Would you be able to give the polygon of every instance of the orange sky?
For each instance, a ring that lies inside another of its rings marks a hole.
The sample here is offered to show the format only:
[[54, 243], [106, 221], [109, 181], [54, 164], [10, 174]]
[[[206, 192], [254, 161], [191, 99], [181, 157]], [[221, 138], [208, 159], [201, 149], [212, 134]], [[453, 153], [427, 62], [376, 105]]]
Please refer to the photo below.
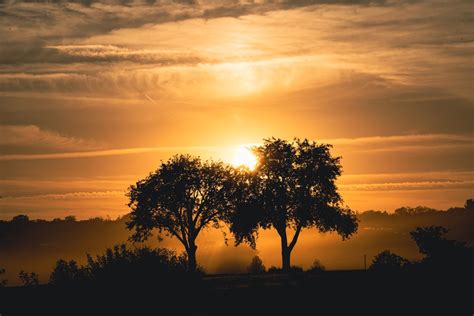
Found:
[[235, 150], [242, 144], [257, 144], [265, 137], [303, 137], [334, 144], [334, 154], [343, 156], [344, 175], [338, 183], [345, 202], [356, 210], [378, 209], [390, 211], [404, 205], [443, 208], [459, 205], [473, 196], [474, 180], [473, 153], [472, 32], [472, 19], [466, 14], [472, 6], [467, 0], [443, 1], [338, 1], [337, 6], [329, 1], [147, 1], [121, 1], [61, 3], [8, 1], [0, 6], [0, 159], [0, 220], [22, 212], [34, 218], [53, 218], [73, 214], [80, 218], [109, 215], [113, 218], [128, 212], [124, 192], [127, 187], [157, 167], [160, 161], [176, 153], [188, 153], [232, 162]]

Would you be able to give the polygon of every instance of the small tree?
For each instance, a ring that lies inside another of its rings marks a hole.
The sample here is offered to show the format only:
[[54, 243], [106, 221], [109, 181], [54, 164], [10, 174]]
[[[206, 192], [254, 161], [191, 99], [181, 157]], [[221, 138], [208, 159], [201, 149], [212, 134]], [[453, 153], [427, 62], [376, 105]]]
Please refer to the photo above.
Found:
[[[0, 278], [0, 287], [2, 287], [6, 285], [8, 281], [6, 279]], [[0, 268], [0, 276], [4, 275], [6, 271], [4, 270], [6, 269]]]
[[24, 286], [37, 286], [39, 283], [39, 275], [34, 272], [29, 273], [22, 270], [19, 273], [19, 277], [22, 282]]
[[474, 199], [470, 199], [466, 200], [466, 201], [464, 205], [464, 208], [467, 210], [473, 210], [474, 212]]
[[[238, 191], [247, 193], [235, 196], [233, 211], [229, 217], [230, 229], [234, 235], [237, 243], [246, 242], [254, 247], [257, 232], [259, 228], [265, 229], [274, 228], [279, 233], [281, 244], [282, 268], [284, 272], [289, 272], [291, 265], [290, 258], [301, 231], [305, 228], [315, 228], [322, 232], [335, 231], [345, 239], [350, 237], [358, 228], [356, 216], [349, 208], [343, 207], [341, 198], [337, 190], [335, 181], [341, 173], [340, 157], [331, 157], [330, 150], [331, 146], [297, 139], [292, 142], [274, 138], [265, 139], [263, 145], [253, 149], [258, 158], [258, 164], [250, 179], [240, 181], [242, 187], [247, 188]], [[288, 230], [294, 231], [293, 237], [288, 235]]]
[[326, 270], [325, 266], [323, 265], [319, 259], [315, 259], [313, 262], [313, 263], [309, 269], [308, 272], [322, 272]]
[[187, 155], [177, 155], [161, 165], [157, 170], [144, 179], [131, 186], [128, 191], [129, 205], [132, 209], [130, 220], [127, 224], [128, 228], [135, 230], [132, 240], [137, 241], [144, 241], [150, 236], [153, 229], [158, 229], [159, 233], [163, 233], [167, 236], [176, 238], [183, 244], [189, 260], [189, 270], [195, 272], [197, 267], [196, 256], [197, 247], [196, 239], [203, 228], [211, 226], [218, 228], [220, 224], [219, 220], [228, 207], [227, 193], [230, 185], [229, 179], [230, 167], [220, 162], [203, 162], [198, 158]]
[[378, 271], [394, 271], [402, 269], [405, 265], [409, 263], [409, 261], [402, 257], [396, 254], [389, 251], [390, 250], [386, 250], [381, 252], [375, 256], [370, 267], [371, 270]]
[[29, 222], [29, 217], [26, 215], [17, 215], [12, 218], [11, 223], [18, 224], [25, 224]]
[[68, 215], [70, 216], [66, 216], [64, 219], [65, 221], [70, 222], [75, 222], [77, 221], [76, 216], [72, 215]]
[[263, 262], [259, 256], [254, 256], [250, 264], [247, 268], [247, 272], [250, 274], [261, 274], [266, 272], [266, 268], [263, 263]]

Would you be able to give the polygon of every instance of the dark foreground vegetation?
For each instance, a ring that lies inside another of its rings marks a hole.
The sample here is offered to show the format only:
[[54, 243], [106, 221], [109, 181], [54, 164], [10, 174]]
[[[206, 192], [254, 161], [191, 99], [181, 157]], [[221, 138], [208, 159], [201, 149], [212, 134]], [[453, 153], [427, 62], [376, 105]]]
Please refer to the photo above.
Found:
[[267, 273], [262, 261], [254, 256], [248, 267], [249, 274], [233, 275], [205, 275], [201, 272], [189, 272], [187, 257], [165, 249], [136, 248], [131, 250], [124, 245], [117, 246], [96, 257], [89, 256], [86, 265], [79, 265], [74, 261], [58, 260], [47, 285], [28, 283], [21, 287], [0, 287], [0, 312], [4, 315], [75, 315], [150, 314], [196, 315], [294, 315], [301, 312], [307, 315], [345, 315], [349, 314], [408, 315], [472, 315], [473, 249], [460, 242], [446, 238], [447, 229], [438, 226], [416, 228], [411, 234], [413, 241], [423, 255], [423, 260], [413, 262], [387, 250], [376, 256], [368, 270], [328, 271], [317, 261], [308, 272], [296, 267], [287, 273], [272, 267]]
[[46, 285], [31, 287], [5, 288], [1, 293], [2, 307], [2, 315], [136, 315], [144, 314], [155, 315], [296, 315], [301, 312], [305, 315], [438, 315], [472, 315], [470, 281], [463, 272], [455, 270], [448, 273], [426, 272], [413, 270], [396, 273], [390, 273], [367, 271], [334, 271], [321, 274], [236, 276], [209, 277], [199, 281], [191, 279], [170, 283], [166, 281], [137, 283], [124, 283], [113, 286], [84, 284], [68, 288]]

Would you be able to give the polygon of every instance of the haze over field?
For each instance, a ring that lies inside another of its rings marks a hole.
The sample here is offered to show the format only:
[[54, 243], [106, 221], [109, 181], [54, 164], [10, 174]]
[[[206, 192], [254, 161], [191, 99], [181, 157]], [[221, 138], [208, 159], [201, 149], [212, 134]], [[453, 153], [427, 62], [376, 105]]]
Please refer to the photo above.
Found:
[[[308, 269], [316, 258], [329, 270], [364, 269], [364, 254], [368, 267], [377, 253], [388, 249], [410, 260], [418, 260], [422, 258], [415, 243], [410, 237], [409, 232], [419, 226], [442, 225], [450, 229], [449, 237], [464, 242], [469, 246], [474, 246], [474, 238], [471, 232], [474, 221], [474, 209], [454, 208], [441, 211], [424, 208], [411, 209], [399, 208], [395, 214], [390, 214], [371, 211], [359, 214], [359, 232], [345, 242], [335, 233], [322, 234], [310, 229], [303, 230], [293, 255], [293, 264]], [[60, 258], [68, 260], [73, 259], [83, 265], [86, 261], [86, 253], [94, 255], [103, 253], [107, 247], [126, 242], [131, 233], [125, 227], [125, 222], [129, 220], [129, 215], [116, 221], [92, 220], [85, 221], [59, 220], [50, 222], [40, 221], [35, 222], [31, 221], [25, 225], [13, 225], [0, 221], [0, 257], [1, 264], [7, 271], [6, 276], [10, 284], [20, 284], [17, 273], [21, 270], [38, 272], [41, 282], [47, 282], [54, 265]], [[228, 229], [218, 230], [210, 228], [203, 231], [197, 240], [198, 250], [198, 261], [207, 273], [244, 273], [253, 256], [257, 255], [261, 257], [266, 267], [281, 265], [279, 235], [273, 230], [260, 231], [255, 250], [246, 245], [234, 246], [234, 240]], [[176, 238], [166, 238], [160, 243], [153, 236], [145, 244], [152, 247], [165, 247], [180, 252], [184, 251], [183, 247]], [[223, 231], [227, 231], [228, 245], [224, 243]]]

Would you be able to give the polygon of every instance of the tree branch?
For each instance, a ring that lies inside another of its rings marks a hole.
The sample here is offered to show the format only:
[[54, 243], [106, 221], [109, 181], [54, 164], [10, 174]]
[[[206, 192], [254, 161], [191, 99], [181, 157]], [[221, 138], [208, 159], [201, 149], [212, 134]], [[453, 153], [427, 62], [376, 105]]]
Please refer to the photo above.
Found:
[[303, 226], [301, 222], [297, 227], [295, 234], [288, 248], [289, 248], [290, 251], [292, 251], [296, 243]]
[[195, 226], [197, 222], [199, 217], [202, 213], [204, 206], [209, 195], [209, 189], [205, 195], [204, 195], [199, 191], [202, 197], [201, 202], [196, 213], [196, 215], [193, 220], [193, 225]]

